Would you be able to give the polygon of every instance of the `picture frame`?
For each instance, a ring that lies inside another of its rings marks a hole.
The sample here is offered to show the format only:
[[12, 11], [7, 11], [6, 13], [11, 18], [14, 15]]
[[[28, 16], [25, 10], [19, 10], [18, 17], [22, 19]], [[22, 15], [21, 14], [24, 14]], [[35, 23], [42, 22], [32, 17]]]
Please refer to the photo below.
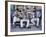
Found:
[[[27, 2], [27, 1], [5, 1], [5, 36], [22, 36], [22, 35], [37, 35], [37, 34], [45, 34], [45, 3], [42, 3], [42, 2]], [[19, 16], [15, 15], [18, 14]], [[23, 10], [23, 9], [25, 9]], [[20, 12], [22, 12], [20, 13]], [[21, 14], [22, 13], [22, 15]], [[39, 13], [41, 13], [39, 14]], [[21, 16], [23, 16], [21, 17]], [[15, 22], [15, 21], [17, 21]], [[18, 9], [17, 9], [18, 8]], [[21, 10], [21, 11], [20, 11]], [[25, 12], [25, 13], [24, 13]], [[23, 15], [24, 14], [24, 15]], [[19, 18], [18, 18], [19, 17]], [[15, 19], [16, 19], [16, 20]], [[35, 21], [35, 22], [34, 21]], [[17, 23], [16, 23], [17, 22]]]

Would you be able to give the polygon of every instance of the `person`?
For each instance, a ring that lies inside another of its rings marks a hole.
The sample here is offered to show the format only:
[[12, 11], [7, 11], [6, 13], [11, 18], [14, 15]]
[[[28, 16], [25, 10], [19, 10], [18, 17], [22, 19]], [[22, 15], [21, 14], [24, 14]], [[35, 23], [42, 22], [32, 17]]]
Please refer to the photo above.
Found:
[[15, 26], [16, 16], [15, 17], [16, 13], [15, 11], [12, 16], [13, 16], [13, 26]]
[[41, 17], [42, 19], [41, 14], [42, 16], [41, 10], [37, 10], [39, 11], [36, 11], [36, 18], [39, 18], [39, 26], [41, 23]]

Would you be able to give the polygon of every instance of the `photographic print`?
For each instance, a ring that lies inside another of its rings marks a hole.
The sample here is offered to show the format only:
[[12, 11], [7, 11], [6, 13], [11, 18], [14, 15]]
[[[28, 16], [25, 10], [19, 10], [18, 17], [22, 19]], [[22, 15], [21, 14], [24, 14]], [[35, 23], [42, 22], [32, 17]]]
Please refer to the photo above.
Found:
[[44, 33], [44, 4], [36, 3], [31, 3], [27, 2], [29, 3], [25, 2], [7, 2], [9, 4], [7, 6], [8, 10], [7, 8], [8, 13], [7, 11], [8, 15], [7, 13], [8, 17], [8, 26], [7, 24], [8, 28], [8, 35], [14, 35], [27, 34], [31, 34]]

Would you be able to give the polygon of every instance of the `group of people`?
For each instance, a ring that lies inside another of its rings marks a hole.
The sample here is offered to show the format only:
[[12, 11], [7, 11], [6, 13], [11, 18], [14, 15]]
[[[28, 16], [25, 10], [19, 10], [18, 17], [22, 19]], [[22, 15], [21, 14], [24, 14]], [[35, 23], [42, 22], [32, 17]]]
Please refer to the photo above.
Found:
[[[23, 19], [28, 19], [30, 23], [31, 22], [30, 24], [29, 22], [29, 26], [32, 22], [32, 24], [37, 24], [38, 27], [41, 22], [42, 15], [41, 10], [42, 9], [37, 9], [36, 6], [25, 6], [21, 5], [23, 6], [19, 5], [21, 6], [17, 5], [19, 6], [15, 6], [15, 10], [11, 17], [13, 19], [12, 22], [14, 26], [15, 24], [16, 23], [14, 22], [19, 21]], [[36, 20], [37, 23], [35, 23]]]

